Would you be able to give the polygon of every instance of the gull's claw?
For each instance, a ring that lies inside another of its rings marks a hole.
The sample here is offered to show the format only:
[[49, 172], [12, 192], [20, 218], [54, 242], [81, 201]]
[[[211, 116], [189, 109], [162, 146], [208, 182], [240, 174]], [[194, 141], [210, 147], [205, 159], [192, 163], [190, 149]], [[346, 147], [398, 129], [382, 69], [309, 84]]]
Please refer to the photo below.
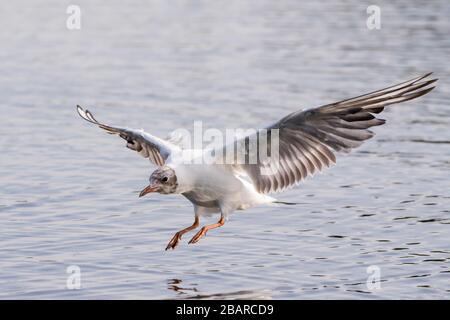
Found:
[[199, 224], [199, 218], [196, 214], [194, 223], [192, 225], [177, 232], [169, 242], [165, 250], [173, 249], [177, 248], [176, 247], [179, 243], [183, 235], [184, 234], [196, 228]]
[[200, 231], [195, 234], [193, 238], [189, 241], [189, 244], [192, 244], [197, 243], [200, 239], [206, 235], [207, 229], [206, 227], [202, 227]]
[[169, 249], [175, 249], [177, 245], [178, 245], [180, 240], [181, 240], [182, 234], [179, 233], [181, 232], [177, 232], [169, 242], [165, 250], [167, 251]]

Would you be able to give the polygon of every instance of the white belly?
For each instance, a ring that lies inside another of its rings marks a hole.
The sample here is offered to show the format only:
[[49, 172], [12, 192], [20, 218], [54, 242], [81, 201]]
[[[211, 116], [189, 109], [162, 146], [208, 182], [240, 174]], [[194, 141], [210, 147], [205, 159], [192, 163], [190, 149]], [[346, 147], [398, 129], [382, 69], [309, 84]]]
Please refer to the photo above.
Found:
[[226, 207], [231, 212], [235, 210], [243, 210], [254, 206], [260, 204], [273, 202], [276, 199], [257, 193], [252, 184], [237, 176], [223, 166], [213, 165], [197, 165], [191, 164], [189, 165], [179, 165], [174, 168], [179, 185], [178, 189], [179, 193], [188, 193], [184, 195], [195, 205], [210, 208], [209, 212], [214, 209], [218, 210], [220, 206]]

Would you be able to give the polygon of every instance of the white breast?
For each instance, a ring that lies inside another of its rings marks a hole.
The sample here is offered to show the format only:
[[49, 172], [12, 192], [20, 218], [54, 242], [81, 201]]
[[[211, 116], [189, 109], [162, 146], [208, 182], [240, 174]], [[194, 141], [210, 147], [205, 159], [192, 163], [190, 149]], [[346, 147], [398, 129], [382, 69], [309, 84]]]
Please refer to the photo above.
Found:
[[237, 176], [231, 171], [225, 167], [220, 165], [190, 164], [180, 164], [173, 167], [177, 175], [178, 187], [177, 192], [182, 193], [195, 190], [195, 194], [199, 201], [210, 201], [217, 200], [227, 207], [232, 211], [240, 209], [245, 209], [260, 204], [273, 202], [276, 199], [258, 193], [252, 184], [242, 178]]

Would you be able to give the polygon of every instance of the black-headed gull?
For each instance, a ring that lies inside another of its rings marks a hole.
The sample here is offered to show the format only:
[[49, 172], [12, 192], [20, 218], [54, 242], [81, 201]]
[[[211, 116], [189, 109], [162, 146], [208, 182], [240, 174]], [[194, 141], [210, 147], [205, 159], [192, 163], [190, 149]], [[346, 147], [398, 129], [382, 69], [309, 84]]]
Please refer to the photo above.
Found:
[[177, 246], [183, 234], [198, 227], [200, 216], [213, 213], [221, 213], [218, 223], [202, 227], [188, 243], [196, 243], [210, 230], [224, 225], [229, 214], [236, 210], [242, 210], [256, 205], [273, 203], [277, 200], [267, 195], [295, 185], [308, 176], [336, 162], [335, 152], [347, 152], [359, 146], [374, 135], [368, 128], [383, 124], [386, 120], [378, 119], [373, 114], [381, 113], [386, 106], [420, 97], [433, 89], [432, 85], [437, 79], [428, 80], [429, 74], [380, 90], [356, 97], [310, 109], [298, 111], [288, 115], [265, 129], [278, 131], [278, 155], [276, 169], [273, 171], [273, 164], [258, 158], [256, 162], [243, 161], [237, 162], [234, 156], [231, 162], [223, 161], [223, 155], [231, 150], [235, 150], [237, 144], [246, 141], [244, 149], [248, 160], [249, 152], [249, 138], [242, 137], [221, 148], [225, 152], [218, 156], [217, 150], [205, 149], [202, 153], [208, 152], [213, 161], [201, 164], [191, 160], [195, 157], [199, 157], [198, 153], [189, 153], [188, 157], [181, 146], [170, 139], [164, 140], [139, 130], [109, 126], [98, 122], [89, 111], [77, 106], [78, 113], [85, 120], [96, 125], [112, 134], [117, 134], [128, 142], [126, 146], [147, 158], [158, 167], [149, 178], [150, 184], [141, 191], [140, 196], [153, 192], [164, 194], [183, 194], [194, 206], [195, 220], [192, 225], [176, 233], [167, 245], [166, 250]]

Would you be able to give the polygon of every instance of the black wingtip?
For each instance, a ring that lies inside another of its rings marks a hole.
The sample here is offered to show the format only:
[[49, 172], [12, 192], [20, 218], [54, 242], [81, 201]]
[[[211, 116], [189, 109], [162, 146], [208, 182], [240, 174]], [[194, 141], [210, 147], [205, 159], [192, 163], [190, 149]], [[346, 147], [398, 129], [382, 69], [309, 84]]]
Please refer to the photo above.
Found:
[[83, 115], [84, 113], [84, 109], [79, 105], [77, 105], [76, 108], [78, 115], [82, 118], [86, 120], [84, 116]]
[[427, 78], [431, 75], [433, 74], [433, 72], [429, 72], [427, 73], [426, 73], [419, 78], [419, 80], [421, 80]]
[[[429, 85], [430, 84], [436, 82], [440, 79], [438, 78], [431, 78], [433, 79], [429, 79], [429, 80], [427, 79]], [[422, 78], [423, 79], [425, 79], [430, 77], [434, 72], [429, 72], [425, 74]]]
[[81, 118], [89, 122], [94, 124], [98, 124], [98, 123], [92, 116], [91, 118], [91, 114], [88, 110], [84, 110], [80, 105], [77, 105], [77, 112]]
[[429, 87], [424, 94], [425, 94], [431, 91], [437, 87], [435, 86], [431, 86], [433, 87]]

